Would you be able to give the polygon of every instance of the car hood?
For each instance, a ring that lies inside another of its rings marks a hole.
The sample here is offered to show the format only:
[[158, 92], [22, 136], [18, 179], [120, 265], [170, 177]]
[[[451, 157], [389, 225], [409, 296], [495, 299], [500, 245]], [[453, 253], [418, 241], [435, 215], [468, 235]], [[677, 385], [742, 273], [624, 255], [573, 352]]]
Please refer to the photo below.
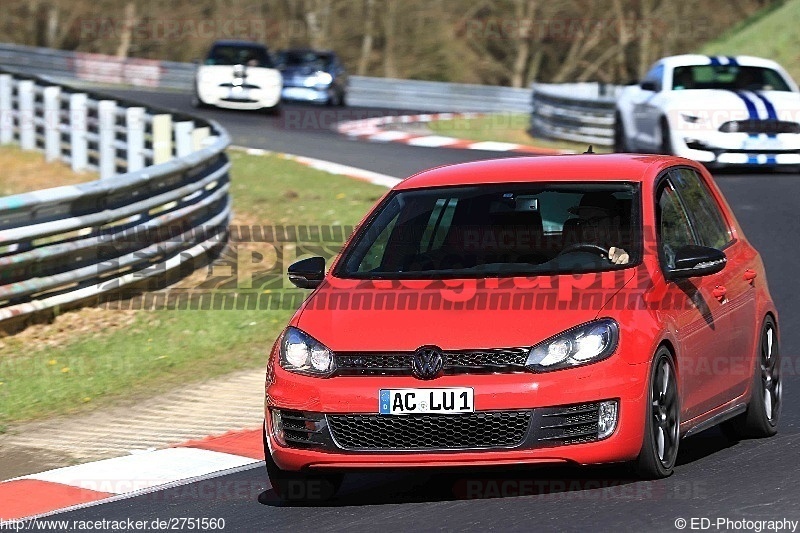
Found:
[[[231, 65], [203, 65], [198, 68], [197, 77], [199, 82], [212, 83], [226, 83], [233, 80], [235, 67]], [[279, 71], [276, 69], [261, 67], [251, 67], [245, 68], [246, 80], [251, 83], [259, 82], [264, 83], [280, 83], [282, 77]]]
[[281, 68], [281, 71], [285, 77], [295, 77], [299, 78], [304, 77], [308, 77], [313, 75], [321, 71], [311, 66], [295, 66], [293, 67], [289, 67]]
[[779, 119], [784, 120], [799, 121], [797, 114], [800, 109], [800, 93], [781, 91], [746, 91], [738, 93], [730, 90], [714, 89], [700, 89], [694, 90], [670, 91], [667, 96], [666, 103], [667, 110], [691, 114], [725, 114], [724, 120], [745, 120], [750, 118], [746, 100], [752, 103], [755, 108], [758, 118], [767, 119], [766, 108], [759, 95], [774, 106]]
[[[600, 274], [592, 275], [591, 288], [588, 280], [578, 280], [573, 276], [561, 276], [530, 278], [523, 280], [532, 288], [521, 288], [508, 279], [495, 282], [491, 280], [461, 280], [448, 282], [449, 287], [443, 286], [442, 282], [386, 282], [378, 287], [372, 282], [349, 288], [345, 280], [327, 280], [313, 293], [291, 323], [308, 333], [334, 351], [412, 351], [423, 345], [435, 345], [446, 350], [502, 348], [531, 346], [565, 330], [598, 317], [606, 303], [634, 277], [635, 269], [615, 272], [617, 282], [614, 288], [601, 288]], [[549, 280], [550, 288], [542, 287]]]

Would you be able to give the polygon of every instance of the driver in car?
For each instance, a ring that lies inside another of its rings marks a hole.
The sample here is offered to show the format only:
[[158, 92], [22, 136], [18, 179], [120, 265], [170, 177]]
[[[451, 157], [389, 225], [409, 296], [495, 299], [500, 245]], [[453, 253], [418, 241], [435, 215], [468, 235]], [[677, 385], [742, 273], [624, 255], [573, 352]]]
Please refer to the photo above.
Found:
[[608, 260], [614, 264], [619, 265], [627, 264], [630, 260], [629, 254], [618, 244], [623, 240], [621, 234], [621, 220], [619, 202], [611, 193], [599, 192], [585, 193], [578, 206], [571, 207], [567, 210], [578, 217], [565, 221], [563, 232], [565, 244], [580, 243], [595, 244], [608, 249]]

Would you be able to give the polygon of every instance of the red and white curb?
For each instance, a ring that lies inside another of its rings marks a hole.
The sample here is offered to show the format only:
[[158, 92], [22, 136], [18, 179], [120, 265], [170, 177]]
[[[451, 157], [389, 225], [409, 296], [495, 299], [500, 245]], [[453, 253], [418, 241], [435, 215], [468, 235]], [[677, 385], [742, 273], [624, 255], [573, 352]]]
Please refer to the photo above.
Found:
[[136, 453], [132, 455], [61, 468], [0, 482], [0, 521], [7, 521], [42, 517], [68, 510], [131, 497], [203, 479], [207, 479], [258, 466], [263, 460], [262, 429], [235, 431], [220, 436], [184, 443], [170, 448]]
[[274, 154], [283, 159], [290, 160], [314, 169], [331, 174], [343, 176], [390, 188], [401, 182], [403, 179], [359, 168], [309, 157], [283, 153], [273, 152], [263, 149], [232, 146], [231, 149], [244, 152], [250, 155], [257, 155], [255, 156]]
[[477, 141], [439, 135], [414, 133], [390, 128], [393, 124], [403, 124], [426, 123], [442, 120], [472, 119], [487, 116], [481, 113], [435, 113], [428, 114], [390, 116], [376, 117], [339, 123], [336, 128], [338, 132], [352, 138], [377, 142], [396, 142], [413, 146], [521, 153], [540, 155], [557, 155], [573, 152], [564, 150], [552, 149], [519, 144], [493, 141]]

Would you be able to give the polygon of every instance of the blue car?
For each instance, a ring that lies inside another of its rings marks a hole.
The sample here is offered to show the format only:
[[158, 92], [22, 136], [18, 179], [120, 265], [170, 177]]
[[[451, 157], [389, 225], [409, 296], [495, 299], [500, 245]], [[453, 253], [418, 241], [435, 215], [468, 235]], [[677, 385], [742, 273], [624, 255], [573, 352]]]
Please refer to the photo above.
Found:
[[277, 53], [276, 63], [283, 76], [282, 98], [286, 100], [320, 103], [335, 106], [345, 105], [348, 81], [347, 73], [335, 53], [330, 51], [319, 51], [311, 49], [287, 49]]

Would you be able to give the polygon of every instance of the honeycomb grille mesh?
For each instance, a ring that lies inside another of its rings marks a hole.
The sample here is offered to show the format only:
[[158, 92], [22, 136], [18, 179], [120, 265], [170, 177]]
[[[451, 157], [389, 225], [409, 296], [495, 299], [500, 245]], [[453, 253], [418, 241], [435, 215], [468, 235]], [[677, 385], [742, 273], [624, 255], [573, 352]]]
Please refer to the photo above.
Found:
[[328, 424], [337, 443], [345, 449], [360, 450], [419, 450], [511, 447], [521, 444], [525, 438], [532, 416], [532, 411], [500, 411], [496, 412], [483, 412], [455, 415], [413, 415], [403, 416], [359, 415], [328, 415]]

